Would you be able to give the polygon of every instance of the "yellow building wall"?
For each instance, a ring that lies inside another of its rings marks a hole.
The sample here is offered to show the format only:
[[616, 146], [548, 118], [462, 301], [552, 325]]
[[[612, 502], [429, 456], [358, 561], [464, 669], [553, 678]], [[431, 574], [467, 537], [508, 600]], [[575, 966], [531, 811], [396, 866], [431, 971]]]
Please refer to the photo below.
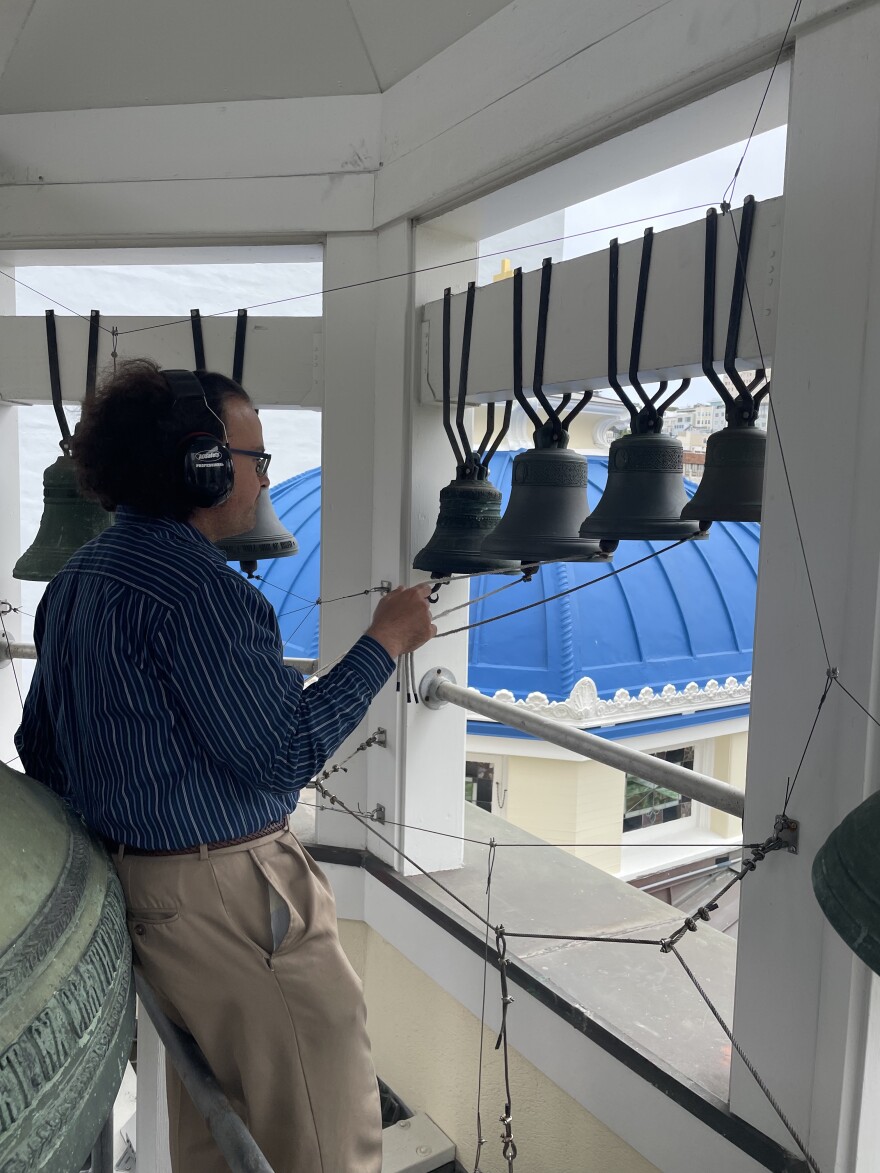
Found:
[[[375, 1063], [379, 1075], [414, 1110], [424, 1110], [456, 1144], [458, 1159], [467, 1170], [473, 1169], [476, 1147], [476, 1110], [479, 1049], [479, 1020], [366, 924], [359, 921], [339, 921], [340, 936], [347, 955], [363, 980]], [[513, 1130], [518, 1152], [516, 1166], [532, 1173], [569, 1173], [588, 1168], [607, 1173], [657, 1173], [656, 1167], [631, 1148], [514, 1049], [510, 1048], [511, 1101], [513, 1106]], [[505, 1173], [508, 1163], [502, 1159], [499, 1118], [505, 1101], [501, 1055], [494, 1050], [495, 1034], [485, 1029], [482, 1102], [483, 1134], [487, 1141], [481, 1153], [480, 1168], [486, 1173]]]
[[[715, 738], [713, 776], [722, 781], [727, 782], [741, 790], [745, 790], [747, 752], [748, 748], [748, 732], [741, 732]], [[710, 829], [715, 833], [726, 838], [734, 837], [742, 832], [742, 824], [740, 819], [713, 808], [710, 814]]]
[[493, 810], [531, 834], [557, 844], [592, 844], [601, 846], [565, 847], [569, 852], [593, 865], [611, 873], [619, 872], [624, 796], [624, 775], [619, 771], [592, 761], [568, 761], [540, 758], [509, 756], [506, 770], [507, 796], [503, 810]]

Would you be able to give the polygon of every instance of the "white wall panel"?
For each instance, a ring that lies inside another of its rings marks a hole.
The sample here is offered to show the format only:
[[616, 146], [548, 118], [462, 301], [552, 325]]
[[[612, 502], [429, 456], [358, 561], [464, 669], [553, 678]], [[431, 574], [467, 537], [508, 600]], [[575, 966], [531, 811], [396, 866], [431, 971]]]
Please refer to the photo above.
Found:
[[[540, 4], [513, 4], [387, 92], [383, 105], [382, 135], [384, 167], [377, 179], [376, 224], [381, 224], [407, 213], [423, 216], [442, 212], [723, 88], [771, 64], [791, 14], [790, 0], [737, 0], [736, 5], [716, 0], [679, 0], [581, 4], [578, 0], [548, 0]], [[798, 28], [849, 6], [842, 0], [816, 0], [802, 7]]]
[[297, 176], [373, 171], [378, 167], [381, 100], [379, 95], [332, 97], [42, 112], [0, 115], [0, 184], [49, 185], [55, 184]]
[[333, 230], [349, 230], [372, 227], [374, 186], [372, 173], [355, 173], [258, 179], [179, 180], [12, 186], [0, 187], [0, 249], [43, 249], [63, 246], [84, 248], [160, 246], [178, 244], [223, 244], [295, 243], [300, 238]]

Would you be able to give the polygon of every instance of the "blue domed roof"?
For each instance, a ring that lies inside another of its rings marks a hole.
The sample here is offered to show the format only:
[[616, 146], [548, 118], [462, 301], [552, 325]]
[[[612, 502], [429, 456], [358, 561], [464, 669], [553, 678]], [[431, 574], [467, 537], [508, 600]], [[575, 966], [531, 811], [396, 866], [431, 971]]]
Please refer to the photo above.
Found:
[[[679, 691], [692, 682], [702, 686], [712, 679], [722, 683], [731, 676], [742, 682], [751, 672], [758, 553], [760, 527], [754, 523], [714, 523], [706, 540], [683, 543], [650, 561], [543, 606], [474, 629], [471, 633], [468, 684], [489, 695], [504, 687], [520, 699], [537, 690], [552, 700], [565, 700], [581, 677], [591, 677], [601, 698], [612, 698], [620, 688], [636, 695], [644, 686], [659, 691], [670, 683]], [[611, 563], [557, 563], [541, 567], [532, 581], [471, 605], [470, 622], [477, 622], [607, 575], [666, 546], [669, 542], [625, 541], [620, 543]], [[594, 510], [604, 490], [608, 471], [607, 458], [589, 457], [587, 502]], [[498, 453], [491, 466], [492, 481], [501, 492], [505, 506], [509, 495], [514, 452]], [[472, 598], [498, 587], [499, 576], [483, 576], [472, 581]], [[697, 487], [686, 482], [688, 497]]]
[[[552, 700], [565, 700], [581, 677], [591, 677], [601, 698], [611, 698], [622, 688], [634, 695], [647, 686], [658, 692], [671, 683], [679, 691], [693, 682], [700, 686], [733, 677], [742, 683], [751, 671], [758, 550], [760, 527], [752, 523], [714, 523], [707, 540], [683, 544], [646, 563], [555, 601], [471, 630], [469, 684], [490, 695], [507, 688], [519, 699], [538, 691]], [[260, 563], [258, 586], [276, 607], [287, 655], [314, 658], [318, 650], [318, 607], [313, 605], [319, 593], [320, 470], [312, 470], [269, 490], [279, 519], [298, 537], [299, 556]], [[601, 577], [657, 550], [669, 543], [629, 541], [620, 544], [611, 564], [561, 563], [541, 567], [530, 583], [519, 585], [471, 605], [470, 623], [479, 622]], [[588, 502], [594, 510], [606, 484], [607, 458], [589, 457]], [[491, 478], [507, 504], [514, 452], [500, 452], [492, 461]], [[495, 575], [474, 578], [471, 593], [475, 599], [507, 581]], [[696, 487], [685, 483], [690, 496]]]

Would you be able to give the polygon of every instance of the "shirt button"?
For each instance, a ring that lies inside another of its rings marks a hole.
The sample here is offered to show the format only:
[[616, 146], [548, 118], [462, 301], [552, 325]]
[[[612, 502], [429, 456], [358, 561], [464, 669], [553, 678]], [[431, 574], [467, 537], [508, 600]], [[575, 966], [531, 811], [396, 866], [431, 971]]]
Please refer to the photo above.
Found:
[[134, 926], [134, 930], [137, 935], [142, 936], [145, 934], [145, 927], [142, 923], [138, 923]]

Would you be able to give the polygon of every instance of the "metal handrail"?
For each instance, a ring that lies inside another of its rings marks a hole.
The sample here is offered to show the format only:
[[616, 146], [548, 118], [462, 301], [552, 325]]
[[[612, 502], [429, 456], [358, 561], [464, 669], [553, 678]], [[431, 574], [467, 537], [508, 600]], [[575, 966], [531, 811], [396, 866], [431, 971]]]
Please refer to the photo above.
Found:
[[[0, 661], [6, 659], [33, 660], [37, 658], [35, 645], [31, 643], [11, 642], [0, 640]], [[296, 669], [306, 676], [312, 675], [319, 666], [319, 661], [311, 659], [285, 657], [283, 662], [286, 667], [291, 667]]]
[[219, 1085], [202, 1052], [193, 1038], [170, 1021], [160, 1008], [155, 994], [139, 973], [135, 972], [135, 982], [138, 998], [152, 1021], [157, 1033], [198, 1112], [203, 1116], [217, 1145], [232, 1173], [274, 1173], [272, 1168], [243, 1122], [234, 1110]]
[[448, 703], [490, 718], [500, 723], [520, 729], [539, 738], [583, 756], [621, 770], [632, 772], [642, 779], [673, 790], [694, 800], [741, 818], [744, 810], [744, 793], [728, 783], [597, 736], [546, 717], [540, 716], [513, 704], [486, 697], [478, 692], [456, 684], [451, 673], [443, 668], [434, 668], [423, 677], [419, 689], [420, 697], [428, 708], [438, 708]]

